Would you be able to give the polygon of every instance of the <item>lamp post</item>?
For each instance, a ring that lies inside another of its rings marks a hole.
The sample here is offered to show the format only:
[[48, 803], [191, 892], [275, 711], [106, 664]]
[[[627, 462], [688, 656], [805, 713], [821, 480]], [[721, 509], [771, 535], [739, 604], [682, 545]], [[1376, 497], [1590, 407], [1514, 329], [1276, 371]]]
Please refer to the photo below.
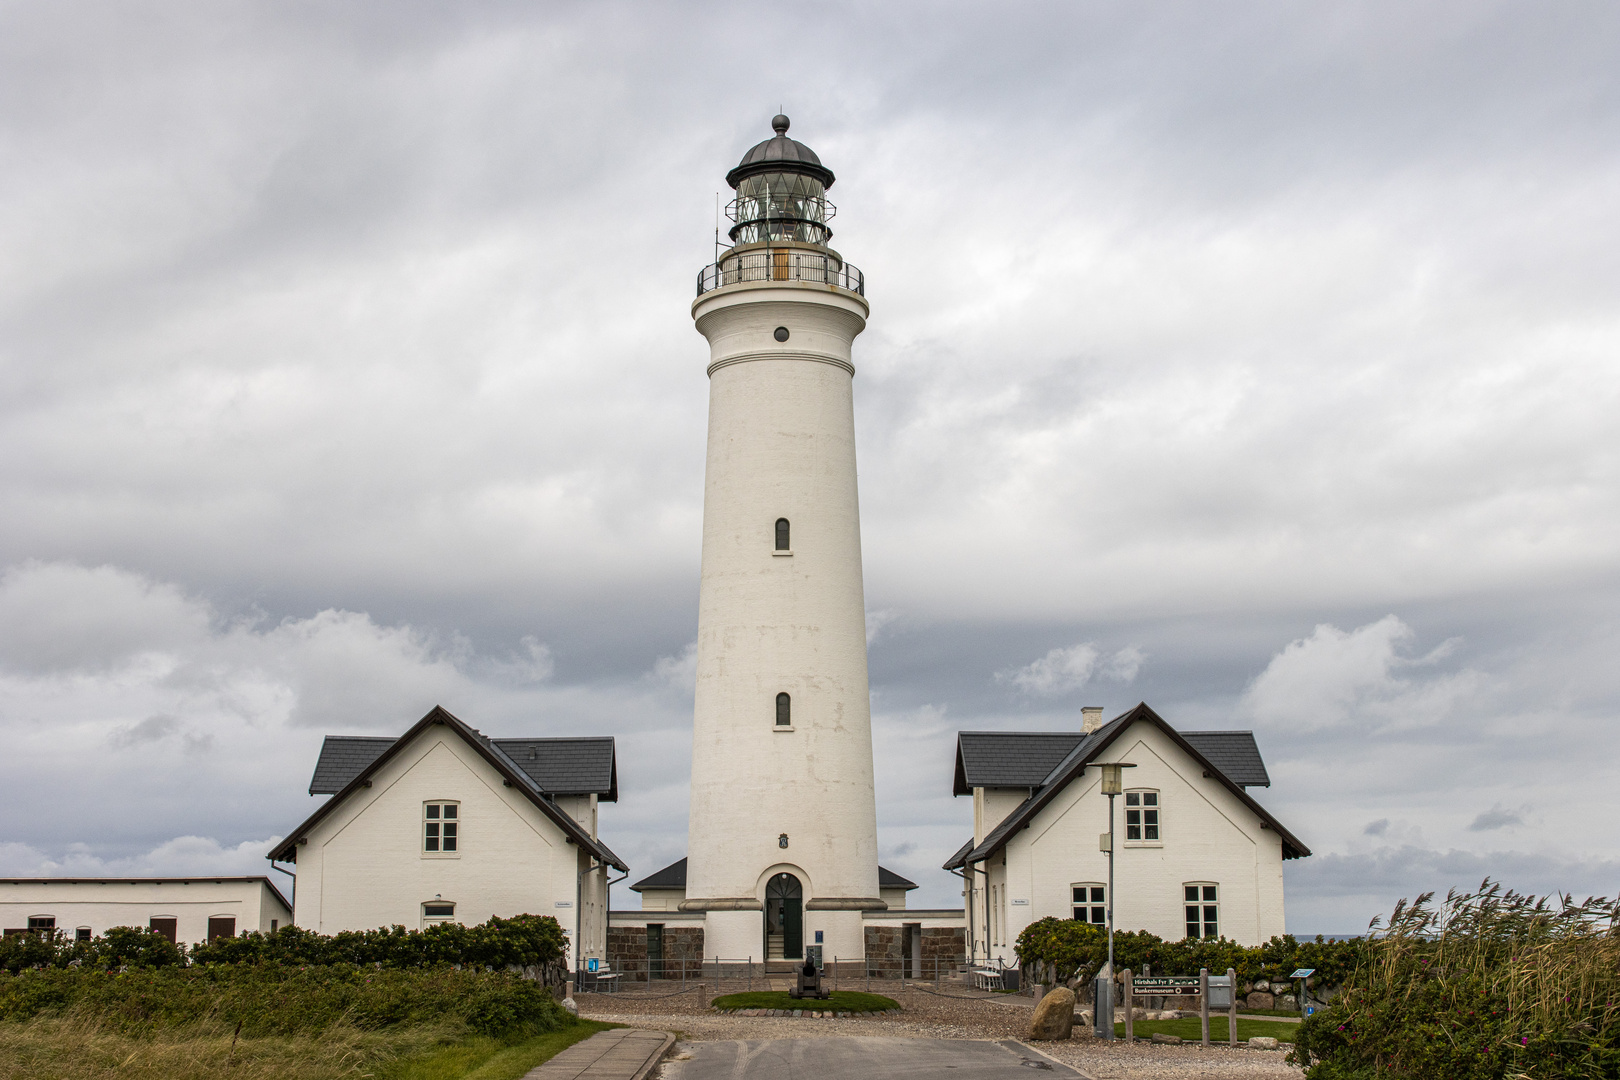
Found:
[[1113, 1003], [1115, 899], [1114, 851], [1115, 847], [1114, 804], [1115, 797], [1123, 792], [1122, 769], [1136, 767], [1133, 763], [1116, 763], [1099, 764], [1102, 773], [1101, 790], [1109, 799], [1108, 831], [1105, 835], [1108, 860], [1107, 908], [1108, 926], [1108, 969], [1106, 1022], [1102, 1005], [1102, 984], [1098, 984], [1095, 998], [1097, 1025], [1102, 1038], [1109, 1041], [1115, 1037], [1112, 1017]]

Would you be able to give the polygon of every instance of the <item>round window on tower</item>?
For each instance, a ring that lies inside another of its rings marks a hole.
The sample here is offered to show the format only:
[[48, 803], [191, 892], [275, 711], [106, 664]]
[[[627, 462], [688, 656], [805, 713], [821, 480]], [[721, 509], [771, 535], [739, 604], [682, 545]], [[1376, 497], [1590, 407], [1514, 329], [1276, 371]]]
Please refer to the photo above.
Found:
[[773, 335], [776, 341], [780, 342], [784, 342], [788, 340], [790, 336], [789, 330], [785, 327], [778, 326], [775, 330]]

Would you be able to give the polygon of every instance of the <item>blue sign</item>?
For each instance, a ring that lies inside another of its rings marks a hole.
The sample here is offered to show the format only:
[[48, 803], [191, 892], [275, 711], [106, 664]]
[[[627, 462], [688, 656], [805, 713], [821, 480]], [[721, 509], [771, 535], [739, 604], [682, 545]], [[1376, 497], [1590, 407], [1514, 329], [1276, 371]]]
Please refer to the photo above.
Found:
[[1307, 1004], [1305, 1012], [1306, 1012], [1306, 1016], [1310, 1016], [1314, 1014], [1314, 1005]]
[[588, 972], [593, 973], [598, 972], [599, 966], [599, 959], [595, 958], [591, 958], [586, 961], [586, 968]]

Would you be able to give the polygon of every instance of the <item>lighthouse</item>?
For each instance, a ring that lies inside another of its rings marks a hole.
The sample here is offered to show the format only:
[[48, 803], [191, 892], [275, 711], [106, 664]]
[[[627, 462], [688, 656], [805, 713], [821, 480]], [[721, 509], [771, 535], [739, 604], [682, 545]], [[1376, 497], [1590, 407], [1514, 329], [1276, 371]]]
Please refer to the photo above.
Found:
[[721, 958], [800, 958], [818, 946], [825, 960], [864, 956], [863, 912], [885, 909], [880, 898], [853, 408], [853, 344], [868, 318], [863, 275], [830, 246], [834, 175], [810, 148], [788, 136], [789, 119], [778, 114], [773, 137], [753, 146], [725, 179], [736, 194], [728, 208], [731, 246], [699, 274], [691, 314], [709, 345], [709, 400], [688, 859], [683, 910], [704, 913], [704, 955]]

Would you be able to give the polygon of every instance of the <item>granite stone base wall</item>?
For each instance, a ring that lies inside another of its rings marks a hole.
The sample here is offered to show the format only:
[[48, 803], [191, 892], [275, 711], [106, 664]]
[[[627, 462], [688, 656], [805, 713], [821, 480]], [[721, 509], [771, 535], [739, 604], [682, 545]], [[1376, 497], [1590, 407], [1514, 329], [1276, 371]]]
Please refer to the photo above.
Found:
[[[906, 959], [905, 939], [908, 929], [902, 926], [867, 926], [865, 930], [865, 952], [869, 974], [873, 977], [899, 978]], [[919, 953], [925, 978], [932, 978], [937, 966], [946, 970], [965, 955], [965, 927], [922, 927], [920, 933]]]
[[[610, 965], [622, 974], [622, 981], [643, 982], [647, 980], [647, 932], [644, 926], [610, 927], [607, 939], [607, 958]], [[665, 926], [663, 933], [663, 977], [680, 979], [683, 965], [688, 978], [695, 977], [700, 970], [704, 944], [704, 929], [700, 926]]]

